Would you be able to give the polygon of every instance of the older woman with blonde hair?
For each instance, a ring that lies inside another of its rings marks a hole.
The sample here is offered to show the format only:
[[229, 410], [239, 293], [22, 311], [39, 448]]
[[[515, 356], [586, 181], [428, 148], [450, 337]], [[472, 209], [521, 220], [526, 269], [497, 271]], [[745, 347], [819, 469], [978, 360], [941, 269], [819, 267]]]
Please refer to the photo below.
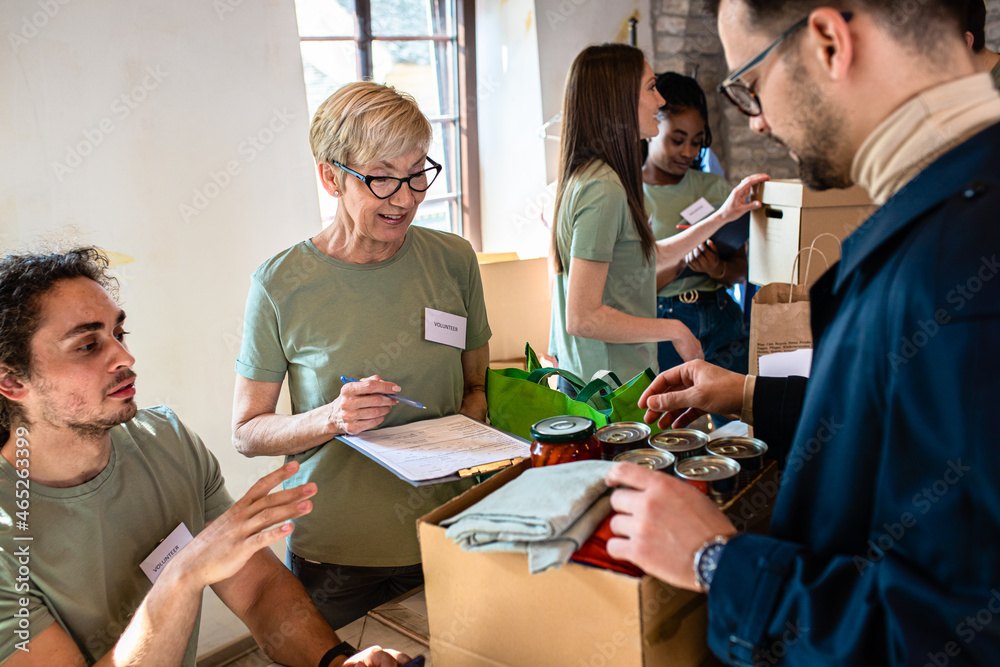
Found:
[[[476, 254], [467, 241], [453, 234], [412, 226], [418, 207], [442, 167], [427, 155], [432, 135], [431, 126], [410, 96], [369, 81], [344, 85], [320, 106], [311, 124], [310, 140], [322, 186], [340, 202], [333, 222], [319, 234], [273, 256], [252, 275], [237, 373], [233, 415], [233, 441], [244, 456], [281, 455], [301, 463], [301, 471], [286, 484], [317, 483], [314, 512], [295, 521], [296, 527], [289, 540], [287, 562], [333, 627], [340, 627], [374, 607], [423, 582], [414, 519], [457, 494], [469, 485], [446, 484], [416, 489], [334, 437], [462, 412], [481, 421], [486, 416], [485, 379], [490, 334]], [[460, 348], [424, 336], [428, 308], [465, 319], [467, 336]], [[287, 375], [293, 415], [275, 414], [282, 382]], [[389, 397], [398, 392], [426, 404], [425, 411]], [[344, 384], [341, 375], [363, 379]]]

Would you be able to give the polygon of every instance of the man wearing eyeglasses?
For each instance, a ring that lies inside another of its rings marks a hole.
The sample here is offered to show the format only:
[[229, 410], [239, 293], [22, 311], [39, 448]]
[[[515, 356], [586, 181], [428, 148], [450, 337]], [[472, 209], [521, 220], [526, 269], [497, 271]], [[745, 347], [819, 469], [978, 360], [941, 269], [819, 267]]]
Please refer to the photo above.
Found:
[[640, 401], [648, 420], [681, 427], [705, 412], [742, 416], [769, 445], [784, 469], [769, 535], [740, 534], [706, 496], [676, 480], [626, 464], [610, 470], [608, 480], [615, 490], [610, 555], [632, 561], [673, 585], [708, 592], [710, 648], [733, 665], [996, 665], [1000, 649], [1000, 460], [991, 419], [1000, 390], [1000, 262], [1000, 125], [1000, 100], [987, 73], [976, 73], [960, 29], [966, 2], [882, 2], [847, 0], [829, 6], [810, 1], [724, 0], [713, 2], [727, 59], [736, 69], [719, 88], [749, 118], [751, 129], [787, 145], [806, 183], [817, 190], [861, 184], [882, 208], [844, 242], [842, 259], [811, 290], [814, 355], [810, 380], [744, 377], [697, 361], [663, 372]]

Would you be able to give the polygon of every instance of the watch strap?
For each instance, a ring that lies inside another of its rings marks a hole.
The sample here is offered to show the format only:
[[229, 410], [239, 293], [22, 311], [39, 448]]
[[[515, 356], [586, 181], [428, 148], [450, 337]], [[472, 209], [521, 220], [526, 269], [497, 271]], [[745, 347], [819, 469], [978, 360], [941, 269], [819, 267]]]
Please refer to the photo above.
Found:
[[318, 667], [329, 667], [330, 664], [335, 658], [343, 656], [351, 656], [357, 653], [357, 649], [347, 642], [345, 641], [332, 648], [326, 652], [319, 662]]

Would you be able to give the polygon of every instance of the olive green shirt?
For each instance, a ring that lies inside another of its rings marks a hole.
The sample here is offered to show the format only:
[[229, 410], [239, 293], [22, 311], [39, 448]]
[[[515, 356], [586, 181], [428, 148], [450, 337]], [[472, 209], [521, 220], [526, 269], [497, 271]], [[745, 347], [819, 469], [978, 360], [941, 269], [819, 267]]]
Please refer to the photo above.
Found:
[[[682, 231], [677, 229], [677, 224], [688, 224], [681, 216], [681, 212], [693, 204], [701, 198], [705, 198], [717, 210], [729, 196], [731, 189], [726, 181], [718, 175], [689, 169], [678, 184], [661, 186], [644, 184], [645, 203], [647, 212], [651, 215], [651, 223], [655, 238], [660, 241], [669, 238]], [[682, 278], [676, 279], [660, 290], [658, 297], [674, 297], [691, 290], [713, 291], [726, 286], [703, 273], [699, 273]]]
[[625, 383], [648, 367], [656, 371], [656, 343], [617, 344], [568, 335], [566, 331], [566, 302], [568, 281], [575, 258], [608, 263], [609, 267], [602, 298], [603, 304], [632, 316], [648, 318], [656, 318], [655, 267], [644, 255], [640, 237], [635, 227], [623, 186], [614, 171], [603, 162], [597, 162], [575, 175], [566, 186], [557, 223], [557, 241], [564, 271], [556, 276], [552, 306], [550, 349], [556, 353], [560, 366], [588, 381], [597, 371], [611, 370]]
[[[477, 257], [469, 243], [457, 235], [411, 226], [399, 251], [386, 261], [370, 264], [353, 264], [329, 257], [308, 240], [285, 250], [263, 264], [252, 276], [245, 316], [245, 329], [235, 372], [254, 381], [281, 382], [287, 374], [293, 415], [303, 413], [332, 402], [340, 395], [342, 375], [359, 379], [377, 374], [401, 387], [401, 394], [428, 406], [423, 410], [401, 403], [392, 407], [381, 428], [459, 413], [464, 395], [462, 349], [424, 340], [425, 307], [468, 318], [464, 350], [477, 349], [491, 338]], [[416, 488], [341, 441], [335, 439], [285, 459], [299, 461], [301, 470], [284, 484], [288, 488], [310, 481], [318, 485], [313, 512], [296, 520], [288, 545], [294, 554], [309, 560], [340, 565], [384, 567], [411, 565], [421, 561], [415, 520], [472, 485], [464, 482]]]
[[1000, 60], [994, 67], [993, 67], [991, 71], [991, 75], [993, 79], [995, 88], [1000, 89]]
[[[57, 488], [26, 482], [9, 462], [0, 456], [0, 663], [16, 653], [22, 639], [14, 633], [24, 625], [33, 638], [56, 621], [67, 632], [91, 665], [113, 648], [152, 585], [139, 565], [181, 522], [196, 536], [206, 523], [219, 517], [232, 503], [217, 461], [197, 435], [186, 428], [169, 408], [160, 406], [139, 411], [135, 418], [111, 430], [111, 453], [107, 466], [92, 480], [70, 488]], [[199, 627], [196, 621], [182, 665], [195, 666]]]

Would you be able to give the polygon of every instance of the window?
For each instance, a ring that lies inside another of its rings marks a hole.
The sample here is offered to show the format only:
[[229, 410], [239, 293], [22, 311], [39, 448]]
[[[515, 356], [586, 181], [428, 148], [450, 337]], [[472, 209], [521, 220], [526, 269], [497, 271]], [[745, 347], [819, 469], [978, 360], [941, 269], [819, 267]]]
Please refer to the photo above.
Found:
[[[428, 156], [443, 165], [443, 169], [418, 210], [415, 224], [465, 235], [475, 244], [478, 231], [469, 221], [472, 201], [478, 204], [478, 192], [472, 197], [463, 196], [479, 183], [469, 183], [470, 163], [476, 159], [475, 145], [470, 146], [465, 104], [460, 103], [460, 92], [467, 89], [460, 73], [469, 72], [471, 45], [463, 43], [470, 27], [466, 26], [460, 43], [459, 28], [466, 13], [463, 3], [471, 0], [296, 0], [296, 5], [309, 113], [314, 114], [319, 105], [340, 86], [351, 81], [368, 79], [391, 85], [412, 95], [430, 121], [434, 132]], [[327, 204], [323, 212], [325, 217], [333, 216]]]

